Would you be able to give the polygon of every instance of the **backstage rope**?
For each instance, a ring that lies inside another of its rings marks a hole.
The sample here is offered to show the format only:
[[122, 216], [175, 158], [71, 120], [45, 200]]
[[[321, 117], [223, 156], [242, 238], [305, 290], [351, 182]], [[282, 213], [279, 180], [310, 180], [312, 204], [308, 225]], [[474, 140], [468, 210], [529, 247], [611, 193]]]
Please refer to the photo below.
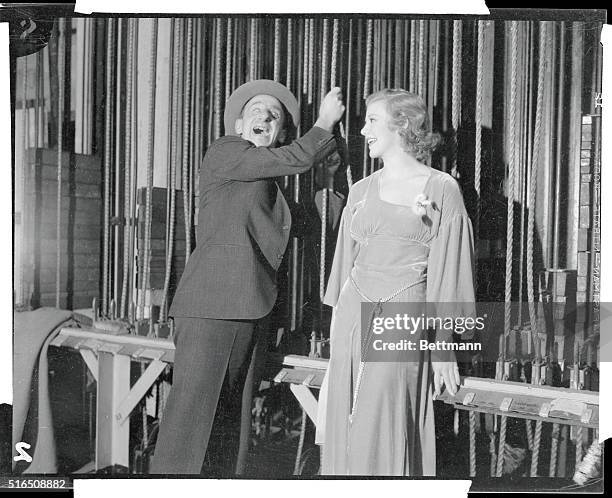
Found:
[[287, 61], [286, 84], [287, 88], [291, 90], [292, 83], [293, 59], [293, 26], [292, 19], [287, 19]]
[[507, 422], [507, 416], [501, 416], [500, 432], [499, 439], [498, 451], [497, 464], [496, 476], [501, 477], [503, 473], [503, 468], [505, 457], [506, 438]]
[[367, 22], [366, 47], [366, 57], [365, 66], [364, 85], [364, 89], [363, 98], [366, 99], [370, 93], [370, 84], [372, 69], [372, 49], [373, 27], [373, 21], [369, 18]]
[[534, 441], [533, 445], [532, 454], [530, 474], [531, 477], [537, 477], [538, 472], [539, 456], [540, 445], [542, 428], [542, 420], [536, 420], [536, 424], [534, 436]]
[[[474, 175], [474, 184], [477, 197], [474, 232], [476, 241], [480, 241], [480, 217], [481, 187], [482, 144], [482, 113], [483, 91], [483, 75], [484, 65], [483, 61], [484, 43], [484, 21], [477, 21], [478, 26], [477, 57], [476, 99], [475, 114], [475, 152]], [[476, 249], [478, 252], [478, 244], [476, 244]]]
[[256, 67], [257, 62], [256, 57], [256, 48], [257, 34], [256, 30], [257, 28], [256, 23], [256, 19], [252, 18], [250, 21], [250, 47], [249, 70], [249, 79], [253, 81], [256, 77]]
[[[321, 169], [321, 179], [323, 186], [321, 201], [321, 225], [320, 248], [319, 275], [319, 294], [321, 311], [320, 316], [322, 320], [323, 310], [323, 302], [325, 291], [326, 241], [328, 203], [327, 174], [326, 166], [324, 164]], [[327, 78], [327, 73], [329, 26], [329, 19], [323, 19], [323, 41], [321, 61], [322, 66], [321, 78], [320, 99], [322, 100], [327, 90], [328, 83]], [[333, 77], [332, 82], [332, 86], [335, 80], [335, 67], [333, 67], [332, 72]], [[332, 66], [337, 62], [333, 60], [334, 53], [332, 53]], [[322, 329], [322, 322], [319, 327]]]
[[489, 443], [490, 465], [490, 476], [495, 478], [496, 474], [496, 462], [497, 458], [496, 445], [496, 436], [494, 431], [489, 434]]
[[[507, 336], [511, 328], [511, 317], [513, 254], [514, 232], [514, 199], [516, 179], [516, 148], [511, 145], [509, 153], [508, 168], [507, 191], [507, 219], [506, 252], [505, 302], [504, 325], [504, 335]], [[517, 25], [516, 21], [510, 21], [510, 58], [511, 62], [510, 75], [510, 97], [508, 122], [509, 134], [513, 143], [516, 129], [516, 118], [517, 80], [518, 75], [517, 46], [518, 42], [517, 35]], [[504, 348], [504, 360], [505, 358], [505, 346]]]
[[[189, 166], [190, 162], [189, 151], [190, 142], [189, 138], [189, 134], [191, 122], [191, 96], [192, 74], [191, 62], [192, 52], [193, 30], [193, 19], [190, 18], [186, 20], [187, 24], [187, 31], [185, 56], [186, 66], [185, 79], [183, 92], [184, 98], [183, 112], [182, 155], [182, 176], [184, 215], [185, 237], [185, 266], [187, 263], [191, 253], [191, 230], [189, 204], [190, 204], [190, 187]], [[228, 29], [232, 21], [228, 19]]]
[[476, 414], [473, 410], [469, 410], [469, 455], [470, 477], [476, 476], [476, 440], [475, 436]]
[[[126, 126], [125, 135], [125, 156], [124, 185], [124, 196], [127, 202], [124, 202], [124, 237], [123, 241], [124, 245], [122, 285], [121, 304], [121, 309], [120, 316], [125, 318], [127, 313], [129, 270], [130, 255], [129, 250], [129, 235], [132, 222], [131, 217], [129, 197], [131, 190], [130, 174], [129, 173], [131, 161], [131, 126]], [[132, 119], [132, 102], [133, 48], [133, 19], [127, 19], [127, 37], [126, 80], [125, 97], [126, 101], [125, 108], [126, 122], [129, 123]]]
[[281, 30], [280, 19], [276, 18], [274, 22], [274, 44], [273, 67], [273, 81], [280, 81], [280, 46]]
[[[527, 243], [527, 290], [532, 343], [537, 335], [537, 318], [535, 306], [534, 289], [533, 247], [534, 241], [535, 213], [538, 170], [542, 145], [542, 135], [544, 100], [545, 82], [547, 70], [546, 58], [548, 37], [547, 26], [544, 22], [540, 22], [538, 65], [538, 76], [536, 110], [533, 140], [533, 150], [530, 181], [529, 185]], [[538, 347], [535, 357], [539, 358], [540, 352]]]
[[452, 63], [452, 98], [451, 117], [454, 136], [452, 143], [451, 175], [456, 179], [458, 175], [457, 166], [458, 134], [458, 130], [460, 125], [461, 107], [461, 96], [462, 46], [462, 20], [454, 20], [453, 23]]
[[551, 452], [550, 456], [549, 477], [555, 477], [556, 473], [558, 453], [559, 439], [560, 428], [558, 423], [554, 423], [553, 426], [551, 438]]
[[313, 95], [314, 73], [314, 18], [309, 20], [310, 25], [308, 43], [308, 104], [313, 104]]
[[309, 45], [308, 41], [310, 36], [310, 24], [308, 19], [304, 19], [304, 36], [302, 41], [301, 39], [301, 43], [303, 43], [303, 61], [302, 76], [303, 74], [302, 83], [302, 94], [307, 96], [308, 92], [308, 79], [309, 57]]
[[225, 72], [225, 100], [227, 101], [231, 95], [232, 87], [232, 63], [233, 33], [233, 19], [227, 19], [226, 47]]
[[425, 20], [419, 20], [419, 39], [418, 62], [418, 88], [417, 93], [425, 100], [425, 34]]
[[174, 32], [173, 59], [172, 92], [171, 131], [171, 148], [169, 166], [169, 176], [168, 185], [169, 207], [168, 228], [166, 244], [166, 251], [165, 272], [160, 321], [167, 322], [169, 284], [171, 275], [172, 262], [174, 254], [174, 243], [176, 218], [175, 214], [176, 204], [176, 167], [178, 160], [178, 147], [176, 138], [178, 134], [178, 105], [179, 94], [177, 84], [179, 76], [179, 64], [180, 54], [178, 49], [179, 43], [180, 32], [176, 24], [179, 20], [174, 20], [173, 28]]
[[[144, 242], [144, 256], [143, 260], [141, 290], [140, 300], [141, 304], [140, 311], [140, 317], [144, 318], [143, 314], [146, 301], [145, 294], [149, 285], [151, 253], [152, 198], [154, 165], [155, 113], [155, 108], [156, 98], [155, 91], [156, 85], [157, 59], [158, 19], [154, 17], [153, 22], [152, 31], [150, 68], [149, 75], [149, 90], [148, 113], [149, 118], [147, 138], [148, 149], [147, 150], [147, 166], [146, 173], [147, 177], [146, 194], [146, 200]], [[151, 331], [152, 318], [151, 313], [149, 316]], [[150, 302], [148, 307], [152, 308], [152, 302]]]
[[[65, 91], [65, 29], [66, 19], [59, 19], [58, 24], [58, 108], [57, 124], [58, 126], [57, 133], [57, 188], [56, 213], [56, 308], [60, 308], [61, 276], [61, 226], [62, 182], [63, 154], [63, 131]], [[26, 109], [24, 107], [24, 117], [26, 113]]]
[[416, 93], [417, 81], [416, 75], [417, 71], [416, 69], [417, 65], [417, 40], [416, 36], [417, 26], [417, 22], [414, 20], [410, 20], [410, 51], [409, 58], [410, 56], [409, 65], [409, 91], [412, 93]]
[[336, 86], [337, 78], [337, 71], [338, 49], [339, 23], [338, 19], [333, 19], [332, 44], [331, 58], [330, 71], [330, 87]]
[[221, 135], [221, 130], [222, 114], [221, 109], [222, 105], [221, 100], [221, 61], [222, 53], [221, 49], [222, 39], [222, 20], [218, 17], [215, 21], [215, 56], [214, 61], [215, 72], [214, 95], [214, 139], [218, 139]]
[[531, 451], [533, 448], [533, 431], [532, 427], [531, 420], [527, 419], [525, 419], [526, 434], [528, 447]]
[[583, 456], [584, 432], [583, 427], [579, 425], [576, 428], [575, 452], [575, 457], [576, 461], [575, 468], [578, 468]]
[[115, 41], [114, 26], [115, 20], [111, 18], [107, 22], [106, 68], [105, 129], [104, 160], [104, 182], [103, 245], [102, 309], [102, 314], [108, 314], [109, 281], [110, 251], [110, 239], [111, 181], [111, 143], [113, 103], [113, 97], [112, 93], [113, 89], [114, 73], [114, 51]]

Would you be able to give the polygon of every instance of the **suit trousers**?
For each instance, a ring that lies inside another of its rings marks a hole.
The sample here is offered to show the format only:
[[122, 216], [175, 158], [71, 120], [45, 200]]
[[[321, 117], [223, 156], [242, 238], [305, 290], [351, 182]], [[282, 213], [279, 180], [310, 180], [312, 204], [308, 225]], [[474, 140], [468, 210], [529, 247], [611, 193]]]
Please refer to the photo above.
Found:
[[[263, 323], [249, 320], [222, 320], [203, 318], [174, 317], [176, 349], [172, 384], [162, 419], [150, 470], [150, 474], [200, 474], [213, 428], [213, 423], [225, 418], [241, 433], [237, 472], [243, 472], [250, 434], [250, 417], [253, 386], [258, 374], [257, 359], [262, 357], [266, 343], [261, 339], [265, 336]], [[242, 411], [242, 425], [237, 422]]]

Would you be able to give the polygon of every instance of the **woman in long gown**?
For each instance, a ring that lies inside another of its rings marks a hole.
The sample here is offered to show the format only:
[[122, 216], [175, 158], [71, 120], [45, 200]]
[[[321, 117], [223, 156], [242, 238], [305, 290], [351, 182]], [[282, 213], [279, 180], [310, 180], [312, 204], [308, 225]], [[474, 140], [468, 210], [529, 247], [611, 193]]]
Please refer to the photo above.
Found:
[[[454, 395], [460, 380], [454, 353], [439, 361], [432, 361], [429, 353], [419, 353], [410, 361], [369, 361], [361, 356], [361, 302], [465, 303], [452, 305], [454, 314], [472, 314], [474, 304], [472, 227], [457, 182], [449, 175], [422, 163], [436, 145], [438, 136], [430, 132], [426, 106], [421, 98], [404, 90], [386, 89], [371, 95], [367, 100], [366, 122], [361, 132], [367, 139], [370, 157], [382, 159], [384, 167], [358, 182], [351, 188], [344, 211], [324, 303], [333, 306], [330, 362], [319, 400], [317, 443], [322, 444], [322, 474], [347, 475], [436, 475], [434, 418], [432, 396], [444, 386]], [[441, 342], [452, 341], [450, 330], [437, 330], [435, 339]]]

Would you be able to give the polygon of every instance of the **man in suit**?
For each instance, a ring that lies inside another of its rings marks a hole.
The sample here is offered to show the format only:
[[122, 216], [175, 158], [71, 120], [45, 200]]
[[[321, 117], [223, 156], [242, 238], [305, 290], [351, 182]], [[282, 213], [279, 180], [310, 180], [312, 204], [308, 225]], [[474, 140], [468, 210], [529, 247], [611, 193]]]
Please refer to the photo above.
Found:
[[[176, 348], [172, 387], [167, 401], [151, 467], [151, 473], [178, 474], [200, 474], [224, 381], [229, 404], [242, 405], [243, 414], [250, 413], [253, 377], [253, 359], [261, 336], [258, 325], [271, 311], [277, 298], [276, 274], [288, 243], [291, 218], [288, 206], [273, 178], [303, 173], [337, 149], [332, 130], [344, 111], [340, 89], [335, 87], [323, 98], [317, 120], [311, 130], [288, 145], [281, 146], [299, 121], [299, 109], [296, 99], [286, 87], [271, 80], [255, 80], [242, 85], [228, 99], [224, 112], [225, 136], [211, 144], [204, 158], [200, 174], [200, 198], [197, 246], [184, 270], [169, 313], [174, 318]], [[236, 410], [229, 407], [230, 417], [236, 418]]]

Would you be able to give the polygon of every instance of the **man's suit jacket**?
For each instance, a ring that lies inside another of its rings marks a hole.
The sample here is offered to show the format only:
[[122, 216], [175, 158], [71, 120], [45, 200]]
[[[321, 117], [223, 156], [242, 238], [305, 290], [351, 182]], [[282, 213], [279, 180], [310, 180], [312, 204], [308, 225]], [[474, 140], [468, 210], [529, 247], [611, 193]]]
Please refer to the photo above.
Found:
[[263, 317], [271, 311], [277, 298], [276, 273], [281, 262], [288, 242], [291, 219], [289, 207], [273, 178], [281, 176], [303, 173], [337, 148], [333, 134], [314, 126], [310, 131], [289, 145], [277, 148], [255, 147], [252, 143], [237, 136], [224, 136], [210, 146], [204, 158], [200, 174], [200, 194], [199, 217], [196, 236], [197, 247], [190, 257], [177, 288], [169, 314], [175, 316], [226, 319], [255, 319]]

